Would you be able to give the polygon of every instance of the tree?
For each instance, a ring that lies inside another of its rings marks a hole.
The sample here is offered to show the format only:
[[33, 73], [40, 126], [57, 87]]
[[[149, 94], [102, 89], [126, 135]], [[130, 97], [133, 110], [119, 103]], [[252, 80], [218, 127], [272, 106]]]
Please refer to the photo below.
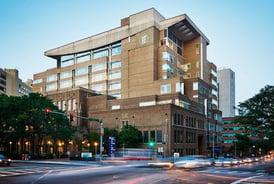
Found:
[[238, 105], [239, 116], [235, 119], [235, 122], [251, 125], [252, 126], [258, 128], [258, 132], [261, 138], [267, 140], [274, 140], [274, 86], [267, 85], [262, 90], [261, 88], [260, 93], [257, 94], [253, 97], [243, 102]]
[[[0, 144], [4, 144], [10, 141], [14, 143], [20, 141], [20, 145], [24, 145], [24, 141], [29, 141], [31, 148], [30, 152], [39, 154], [43, 139], [46, 137], [52, 138], [54, 141], [54, 147], [56, 147], [56, 139], [66, 142], [72, 137], [74, 131], [72, 129], [67, 117], [60, 115], [54, 114], [50, 114], [49, 118], [45, 118], [45, 109], [49, 108], [50, 109], [55, 111], [59, 111], [57, 106], [54, 105], [51, 100], [39, 94], [35, 93], [31, 93], [31, 94], [20, 97], [8, 96], [4, 95], [0, 95]], [[21, 146], [20, 152], [23, 152], [23, 146]]]
[[119, 134], [119, 141], [122, 145], [123, 143], [125, 147], [133, 148], [134, 147], [138, 147], [138, 146], [142, 141], [142, 133], [134, 127], [131, 125], [125, 125], [122, 129], [120, 133]]

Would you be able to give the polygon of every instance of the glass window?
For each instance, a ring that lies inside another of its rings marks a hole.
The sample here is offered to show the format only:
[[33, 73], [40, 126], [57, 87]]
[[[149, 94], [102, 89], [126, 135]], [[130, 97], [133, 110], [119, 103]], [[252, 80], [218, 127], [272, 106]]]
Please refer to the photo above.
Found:
[[108, 48], [106, 47], [98, 49], [97, 49], [93, 51], [93, 59], [95, 59], [108, 56]]
[[144, 131], [143, 134], [144, 139], [144, 143], [148, 143], [148, 131]]
[[58, 109], [61, 110], [61, 106], [62, 102], [60, 101], [58, 101]]
[[113, 82], [109, 84], [109, 90], [114, 90], [121, 89], [121, 82], [119, 81], [115, 82]]
[[74, 59], [74, 55], [72, 54], [68, 55], [61, 56], [61, 60], [62, 62], [65, 61]]
[[178, 82], [176, 84], [176, 92], [181, 92], [181, 84], [182, 83]]
[[155, 131], [153, 130], [151, 131], [150, 132], [150, 141], [155, 141], [156, 140], [155, 137]]
[[121, 53], [121, 46], [117, 46], [117, 47], [112, 48], [112, 53], [110, 54], [114, 55], [117, 55]]
[[160, 93], [162, 94], [171, 93], [171, 84], [164, 84], [160, 86]]
[[167, 75], [163, 75], [162, 78], [163, 79], [167, 79], [171, 77]]
[[172, 66], [166, 63], [165, 62], [162, 66], [162, 70], [163, 72], [167, 72], [173, 74], [174, 72], [174, 70]]
[[193, 90], [198, 90], [198, 82], [193, 82]]
[[166, 60], [172, 63], [174, 63], [174, 56], [168, 52], [162, 52], [162, 60]]
[[64, 67], [69, 66], [74, 64], [74, 55], [72, 54], [70, 55], [61, 56], [61, 67]]
[[158, 143], [163, 142], [162, 139], [162, 130], [157, 130], [157, 141]]
[[107, 69], [107, 65], [104, 61], [104, 63], [98, 63], [93, 65], [92, 68], [92, 72], [94, 72], [102, 70], [106, 70]]
[[42, 83], [43, 79], [35, 79], [37, 80], [33, 80], [33, 84], [35, 84]]
[[66, 109], [66, 101], [62, 101], [62, 110], [65, 111]]
[[47, 76], [47, 82], [50, 82], [58, 80], [57, 79], [57, 74], [55, 74]]
[[121, 77], [121, 71], [113, 71], [115, 72], [110, 72], [109, 76], [109, 80], [116, 79], [122, 78]]
[[75, 74], [76, 76], [79, 75], [87, 74], [88, 72], [88, 67], [80, 67], [82, 68], [78, 68], [75, 70]]
[[60, 82], [60, 88], [65, 88], [72, 87], [72, 80], [68, 80]]
[[57, 88], [57, 83], [52, 83], [54, 84], [50, 84], [46, 86], [46, 91], [56, 90]]
[[113, 60], [115, 61], [111, 61], [109, 68], [110, 66], [110, 69], [118, 68], [121, 67], [121, 60]]
[[218, 84], [216, 80], [212, 79], [211, 82], [212, 80], [212, 85], [216, 86], [218, 89]]
[[79, 53], [77, 54], [76, 59], [76, 63], [80, 63], [91, 60], [91, 58], [90, 51], [87, 52], [81, 53]]
[[95, 82], [105, 80], [107, 79], [105, 71], [104, 73], [100, 73], [93, 75], [92, 76], [92, 82]]
[[93, 89], [91, 90], [98, 91], [105, 91], [106, 89], [106, 83], [102, 83], [100, 84], [93, 84], [91, 88]]
[[73, 109], [75, 112], [76, 108], [76, 99], [73, 99], [72, 103], [73, 107], [72, 111]]
[[60, 73], [60, 79], [62, 79], [72, 77], [72, 71], [70, 70], [71, 71], [67, 71]]
[[86, 77], [79, 77], [75, 79], [75, 86], [78, 86], [83, 84], [87, 84], [88, 82], [88, 76], [84, 76]]

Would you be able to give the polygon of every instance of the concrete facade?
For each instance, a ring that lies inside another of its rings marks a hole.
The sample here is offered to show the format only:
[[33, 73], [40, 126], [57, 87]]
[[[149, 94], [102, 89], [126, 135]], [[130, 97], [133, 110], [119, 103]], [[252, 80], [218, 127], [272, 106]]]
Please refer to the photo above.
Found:
[[218, 70], [218, 74], [219, 92], [219, 107], [220, 109], [223, 113], [223, 117], [234, 117], [235, 115], [235, 73], [230, 69], [221, 69], [223, 70]]
[[[147, 147], [147, 140], [157, 140], [156, 150], [166, 150], [158, 154], [170, 155], [178, 151], [180, 155], [199, 154], [206, 154], [211, 151], [212, 144], [220, 144], [219, 134], [211, 132], [218, 131], [220, 111], [218, 111], [218, 94], [211, 91], [218, 91], [216, 71], [216, 66], [207, 60], [206, 55], [209, 41], [206, 37], [190, 19], [186, 14], [167, 19], [154, 9], [149, 9], [122, 19], [120, 27], [74, 42], [65, 45], [45, 52], [46, 56], [53, 58], [56, 62], [56, 67], [34, 75], [33, 90], [49, 97], [62, 109], [68, 112], [75, 112], [78, 107], [67, 109], [75, 104], [82, 104], [80, 112], [85, 112], [88, 117], [103, 119], [105, 127], [119, 129], [125, 123], [132, 124], [142, 132], [144, 137], [143, 147]], [[85, 90], [89, 93], [83, 93], [81, 98], [74, 95], [65, 95], [77, 90], [81, 91]], [[89, 131], [94, 128], [89, 125], [82, 126], [83, 131]], [[164, 136], [169, 138], [164, 140]]]
[[30, 85], [23, 82], [22, 81], [19, 77], [18, 72], [18, 70], [14, 69], [6, 69], [2, 70], [0, 67], [0, 94], [5, 94], [9, 96], [20, 96], [27, 95], [32, 92], [32, 89]]

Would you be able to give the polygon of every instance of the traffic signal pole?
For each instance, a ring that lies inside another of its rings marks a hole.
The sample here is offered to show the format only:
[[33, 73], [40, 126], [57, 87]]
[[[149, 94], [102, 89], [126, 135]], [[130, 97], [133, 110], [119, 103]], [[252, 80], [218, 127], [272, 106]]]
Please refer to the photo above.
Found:
[[103, 123], [101, 119], [91, 118], [80, 116], [75, 115], [70, 113], [71, 114], [61, 113], [63, 112], [52, 111], [49, 109], [46, 109], [42, 110], [49, 114], [50, 113], [66, 116], [70, 116], [70, 121], [72, 117], [71, 116], [82, 119], [90, 121], [94, 121], [100, 123], [100, 162], [102, 162], [102, 158], [103, 146], [103, 140], [104, 132]]

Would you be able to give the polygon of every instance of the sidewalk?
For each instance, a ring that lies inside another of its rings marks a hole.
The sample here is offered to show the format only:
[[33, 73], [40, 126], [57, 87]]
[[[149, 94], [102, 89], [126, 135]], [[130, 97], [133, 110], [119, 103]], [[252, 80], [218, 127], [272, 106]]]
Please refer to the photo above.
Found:
[[60, 159], [41, 159], [25, 160], [14, 160], [11, 162], [16, 163], [29, 163], [48, 164], [52, 164], [69, 165], [81, 166], [94, 165], [101, 165], [99, 161], [79, 161], [71, 160], [67, 158], [62, 158]]

